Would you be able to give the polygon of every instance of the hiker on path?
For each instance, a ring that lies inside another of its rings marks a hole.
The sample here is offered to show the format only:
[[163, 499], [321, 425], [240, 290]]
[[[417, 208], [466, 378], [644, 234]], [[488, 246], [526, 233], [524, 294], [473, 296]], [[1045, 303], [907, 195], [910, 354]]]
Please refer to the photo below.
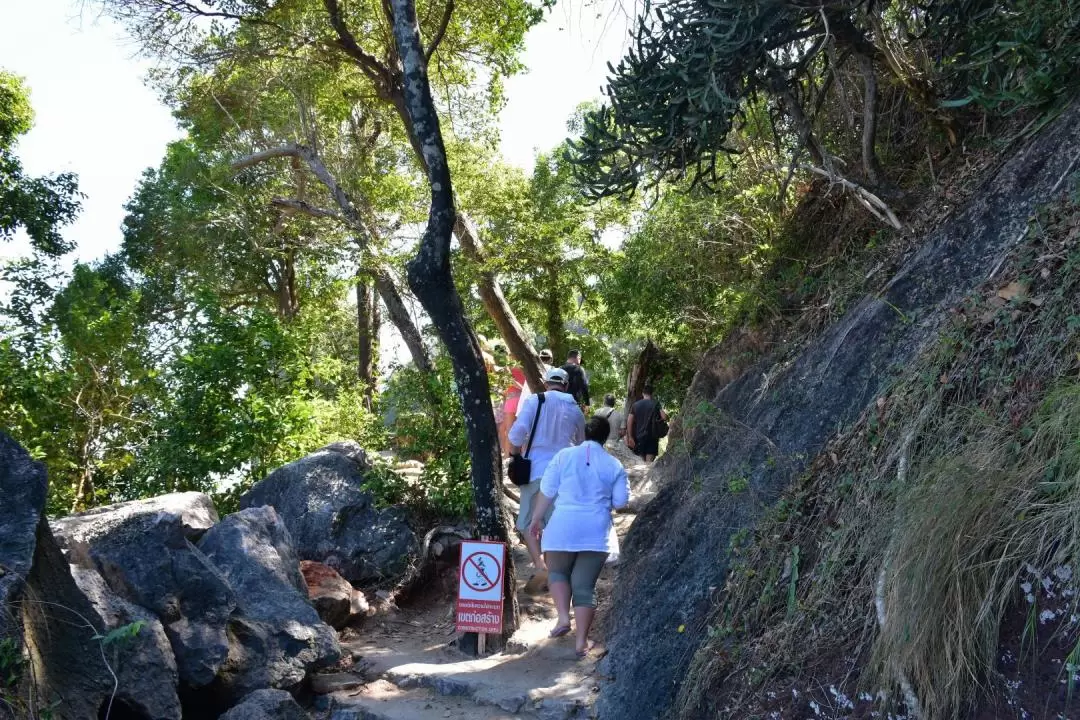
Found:
[[[596, 608], [595, 585], [609, 553], [618, 550], [612, 546], [612, 509], [625, 507], [629, 499], [628, 476], [622, 464], [602, 448], [609, 436], [610, 426], [605, 418], [594, 415], [585, 426], [585, 443], [559, 451], [547, 466], [535, 502], [535, 515], [528, 528], [528, 535], [540, 540], [547, 564], [550, 591], [557, 607], [558, 621], [548, 636], [555, 638], [568, 634], [571, 630], [570, 607], [574, 608], [577, 657], [584, 658], [590, 647], [588, 636]], [[545, 527], [542, 516], [553, 504], [555, 509]]]
[[588, 380], [584, 370], [581, 366], [581, 352], [577, 349], [571, 349], [568, 353], [566, 363], [561, 367], [568, 375], [568, 391], [585, 413], [589, 409], [590, 403]]
[[[509, 431], [515, 421], [520, 400], [524, 389], [527, 385], [524, 369], [516, 363], [512, 366], [504, 369], [508, 369], [510, 377], [508, 383], [504, 389], [501, 413], [497, 413], [497, 418], [499, 429], [500, 447], [504, 458], [509, 455], [510, 447], [508, 436]], [[503, 347], [496, 346], [496, 361], [508, 365], [515, 360]]]
[[540, 481], [549, 462], [559, 451], [582, 442], [585, 436], [585, 419], [572, 396], [567, 393], [567, 375], [560, 367], [547, 370], [545, 378], [546, 392], [523, 399], [519, 402], [518, 415], [509, 433], [511, 455], [521, 454], [529, 439], [529, 434], [539, 411], [539, 416], [527, 457], [531, 461], [530, 482], [520, 487], [520, 505], [516, 527], [523, 537], [538, 575], [546, 574], [546, 567], [541, 553], [538, 539], [526, 531], [533, 520], [543, 523], [550, 515], [550, 509], [546, 516], [543, 510], [538, 515], [533, 509], [533, 502], [540, 490]]
[[[544, 348], [538, 354], [541, 365], [541, 376], [546, 377], [547, 372], [552, 368], [553, 354], [550, 349]], [[519, 403], [525, 401], [533, 392], [527, 383], [525, 383], [522, 390]]]
[[661, 436], [658, 431], [658, 425], [660, 421], [666, 423], [668, 416], [661, 407], [658, 401], [653, 398], [653, 388], [651, 384], [646, 384], [643, 390], [643, 398], [634, 403], [626, 420], [626, 445], [636, 454], [644, 459], [646, 463], [651, 463], [659, 452], [659, 441]]
[[615, 445], [625, 436], [626, 430], [626, 422], [625, 413], [616, 407], [616, 399], [614, 395], [609, 393], [605, 395], [603, 405], [595, 414], [608, 420], [611, 430], [608, 441], [607, 446]]

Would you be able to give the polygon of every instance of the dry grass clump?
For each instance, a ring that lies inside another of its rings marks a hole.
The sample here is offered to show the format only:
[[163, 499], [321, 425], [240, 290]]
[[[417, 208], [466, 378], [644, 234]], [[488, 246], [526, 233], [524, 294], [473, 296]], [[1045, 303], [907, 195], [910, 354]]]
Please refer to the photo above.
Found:
[[1070, 383], [1052, 391], [1022, 432], [987, 424], [985, 418], [974, 417], [966, 430], [971, 432], [960, 456], [930, 458], [918, 469], [911, 488], [898, 507], [893, 538], [885, 558], [882, 592], [886, 617], [873, 651], [885, 680], [910, 682], [924, 718], [949, 718], [972, 702], [975, 690], [994, 666], [1001, 619], [1008, 604], [1017, 598], [1020, 572], [1026, 563], [1043, 570], [1080, 559], [1080, 385]]

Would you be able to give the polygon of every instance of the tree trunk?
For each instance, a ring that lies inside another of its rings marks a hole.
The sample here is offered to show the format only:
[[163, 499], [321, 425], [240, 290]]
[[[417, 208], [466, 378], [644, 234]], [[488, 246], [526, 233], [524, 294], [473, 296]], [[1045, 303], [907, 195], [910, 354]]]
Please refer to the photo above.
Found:
[[390, 320], [399, 332], [409, 351], [415, 366], [424, 373], [433, 373], [433, 367], [423, 342], [421, 334], [413, 321], [402, 297], [389, 272], [386, 268], [380, 267], [373, 271], [376, 288], [387, 310]]
[[86, 439], [80, 446], [78, 456], [77, 465], [79, 469], [79, 479], [76, 486], [70, 512], [75, 513], [85, 510], [93, 506], [95, 493], [94, 480], [94, 457], [92, 436], [97, 432], [93, 428], [95, 423], [91, 422], [91, 426], [88, 430]]
[[865, 84], [863, 108], [862, 151], [862, 160], [864, 173], [870, 185], [877, 187], [881, 185], [882, 179], [880, 164], [876, 155], [877, 107], [877, 80], [872, 57], [858, 52], [856, 56]]
[[[372, 357], [371, 361], [372, 369], [373, 386], [378, 382], [379, 372], [380, 348], [380, 335], [382, 323], [381, 312], [379, 301], [379, 296], [377, 292], [371, 292], [370, 316], [371, 320], [370, 325], [371, 329]], [[371, 393], [373, 402], [375, 391], [374, 386]]]
[[431, 94], [424, 51], [421, 43], [413, 0], [390, 0], [393, 11], [394, 38], [403, 69], [408, 131], [421, 149], [431, 193], [428, 223], [416, 255], [407, 265], [409, 285], [429, 315], [450, 356], [462, 405], [470, 451], [471, 473], [477, 525], [482, 536], [507, 543], [504, 595], [504, 637], [508, 638], [517, 627], [516, 579], [509, 545], [511, 534], [502, 494], [501, 457], [488, 380], [477, 339], [468, 322], [451, 274], [450, 247], [456, 216], [450, 176], [437, 113]]
[[526, 338], [524, 331], [506, 300], [494, 272], [486, 269], [486, 257], [475, 226], [466, 214], [458, 212], [454, 230], [466, 255], [479, 266], [478, 291], [487, 312], [497, 327], [510, 352], [524, 370], [526, 379], [534, 393], [543, 392], [543, 369], [536, 351]]
[[372, 293], [365, 274], [362, 270], [357, 272], [356, 287], [358, 354], [358, 380], [364, 384], [365, 404], [370, 411], [372, 404], [374, 382]]
[[545, 295], [547, 338], [547, 345], [552, 351], [555, 364], [559, 366], [566, 357], [565, 322], [562, 307], [562, 302], [558, 280], [558, 267], [553, 263], [549, 263], [544, 266], [545, 273], [547, 277]]

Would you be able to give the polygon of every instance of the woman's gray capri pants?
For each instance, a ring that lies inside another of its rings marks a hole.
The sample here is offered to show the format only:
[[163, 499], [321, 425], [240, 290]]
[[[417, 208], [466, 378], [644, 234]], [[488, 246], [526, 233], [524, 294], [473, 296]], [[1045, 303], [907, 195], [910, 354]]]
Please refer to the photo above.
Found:
[[548, 568], [549, 584], [553, 582], [565, 582], [571, 585], [572, 607], [596, 607], [595, 592], [595, 585], [608, 555], [606, 552], [588, 551], [573, 552], [561, 551], [545, 551], [545, 557]]

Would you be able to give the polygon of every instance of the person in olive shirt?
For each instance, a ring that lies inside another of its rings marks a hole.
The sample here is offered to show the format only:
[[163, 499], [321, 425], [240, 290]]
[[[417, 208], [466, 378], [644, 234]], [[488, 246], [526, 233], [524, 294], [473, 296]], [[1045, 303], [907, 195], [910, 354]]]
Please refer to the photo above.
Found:
[[653, 418], [657, 416], [666, 421], [668, 417], [657, 400], [653, 398], [653, 388], [651, 384], [646, 384], [643, 390], [643, 398], [634, 403], [626, 421], [626, 445], [647, 463], [652, 462], [658, 453], [659, 439], [655, 432]]

